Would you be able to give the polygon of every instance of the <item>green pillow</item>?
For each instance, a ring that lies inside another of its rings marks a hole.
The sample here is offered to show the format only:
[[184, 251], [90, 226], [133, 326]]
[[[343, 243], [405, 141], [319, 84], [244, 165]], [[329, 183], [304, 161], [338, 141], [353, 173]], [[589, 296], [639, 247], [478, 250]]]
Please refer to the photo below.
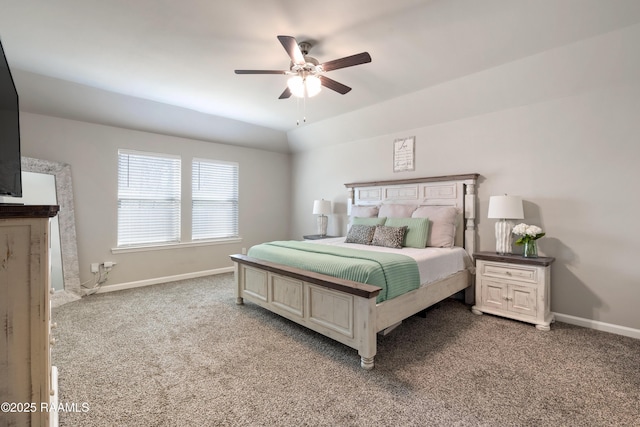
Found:
[[352, 220], [352, 225], [367, 225], [371, 226], [380, 225], [385, 225], [386, 217], [354, 217]]
[[404, 247], [421, 248], [425, 248], [427, 242], [429, 227], [429, 222], [428, 218], [387, 218], [384, 225], [387, 226], [396, 227], [407, 226], [407, 232], [406, 232], [403, 244]]

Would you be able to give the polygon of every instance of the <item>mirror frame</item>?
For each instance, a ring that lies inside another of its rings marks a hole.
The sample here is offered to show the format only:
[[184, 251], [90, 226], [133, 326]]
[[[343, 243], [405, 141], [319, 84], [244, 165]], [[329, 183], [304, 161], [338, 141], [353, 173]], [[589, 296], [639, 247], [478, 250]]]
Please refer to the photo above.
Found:
[[57, 204], [60, 208], [58, 215], [62, 261], [64, 291], [53, 294], [52, 299], [52, 306], [56, 306], [79, 299], [82, 295], [79, 272], [74, 207], [73, 190], [70, 165], [63, 163], [32, 158], [22, 156], [22, 171], [54, 175], [55, 180]]

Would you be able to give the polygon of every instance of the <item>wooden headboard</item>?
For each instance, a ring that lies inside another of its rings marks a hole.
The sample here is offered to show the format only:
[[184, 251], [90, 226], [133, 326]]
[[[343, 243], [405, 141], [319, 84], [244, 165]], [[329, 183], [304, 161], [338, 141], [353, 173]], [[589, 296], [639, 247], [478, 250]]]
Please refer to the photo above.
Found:
[[351, 183], [345, 184], [349, 192], [349, 213], [351, 205], [363, 206], [367, 205], [398, 204], [408, 204], [436, 206], [454, 206], [460, 208], [462, 215], [462, 224], [457, 227], [455, 245], [464, 247], [471, 257], [475, 251], [477, 230], [476, 221], [477, 192], [476, 187], [479, 174], [454, 175], [396, 180]]

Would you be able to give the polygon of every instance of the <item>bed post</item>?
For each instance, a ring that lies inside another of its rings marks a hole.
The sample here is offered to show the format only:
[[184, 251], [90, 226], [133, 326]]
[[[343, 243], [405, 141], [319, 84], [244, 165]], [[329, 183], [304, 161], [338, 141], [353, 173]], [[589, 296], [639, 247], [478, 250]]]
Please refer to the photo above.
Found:
[[[464, 202], [465, 232], [464, 240], [465, 249], [472, 258], [476, 248], [476, 235], [477, 231], [476, 218], [476, 202], [477, 198], [476, 191], [476, 186], [477, 178], [473, 178], [465, 181], [465, 198]], [[472, 286], [468, 287], [465, 292], [465, 304], [475, 304], [475, 276], [472, 274], [470, 279]]]
[[474, 254], [476, 247], [475, 237], [476, 233], [476, 179], [472, 179], [465, 181], [465, 199], [464, 203], [465, 209], [464, 215], [465, 219], [465, 248], [470, 257]]
[[354, 204], [355, 196], [354, 192], [355, 193], [353, 188], [348, 188], [347, 210], [347, 216], [350, 216], [352, 207]]
[[244, 279], [241, 277], [242, 273], [242, 268], [238, 262], [234, 262], [234, 276], [236, 283], [236, 305], [243, 305], [242, 288], [242, 284]]
[[364, 297], [355, 298], [355, 304], [356, 320], [359, 324], [354, 325], [360, 337], [358, 349], [358, 353], [361, 357], [361, 367], [366, 370], [370, 370], [374, 368], [374, 359], [377, 351], [376, 318], [375, 312], [376, 304], [376, 296], [369, 298], [362, 298]]

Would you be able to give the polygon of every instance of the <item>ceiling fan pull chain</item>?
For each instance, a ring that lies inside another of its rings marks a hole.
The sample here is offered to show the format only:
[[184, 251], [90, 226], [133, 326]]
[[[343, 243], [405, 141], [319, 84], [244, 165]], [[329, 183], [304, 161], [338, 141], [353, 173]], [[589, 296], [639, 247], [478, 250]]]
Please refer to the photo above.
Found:
[[297, 111], [296, 118], [296, 125], [299, 126], [300, 122], [299, 116], [300, 108], [300, 98], [296, 98], [296, 113]]

